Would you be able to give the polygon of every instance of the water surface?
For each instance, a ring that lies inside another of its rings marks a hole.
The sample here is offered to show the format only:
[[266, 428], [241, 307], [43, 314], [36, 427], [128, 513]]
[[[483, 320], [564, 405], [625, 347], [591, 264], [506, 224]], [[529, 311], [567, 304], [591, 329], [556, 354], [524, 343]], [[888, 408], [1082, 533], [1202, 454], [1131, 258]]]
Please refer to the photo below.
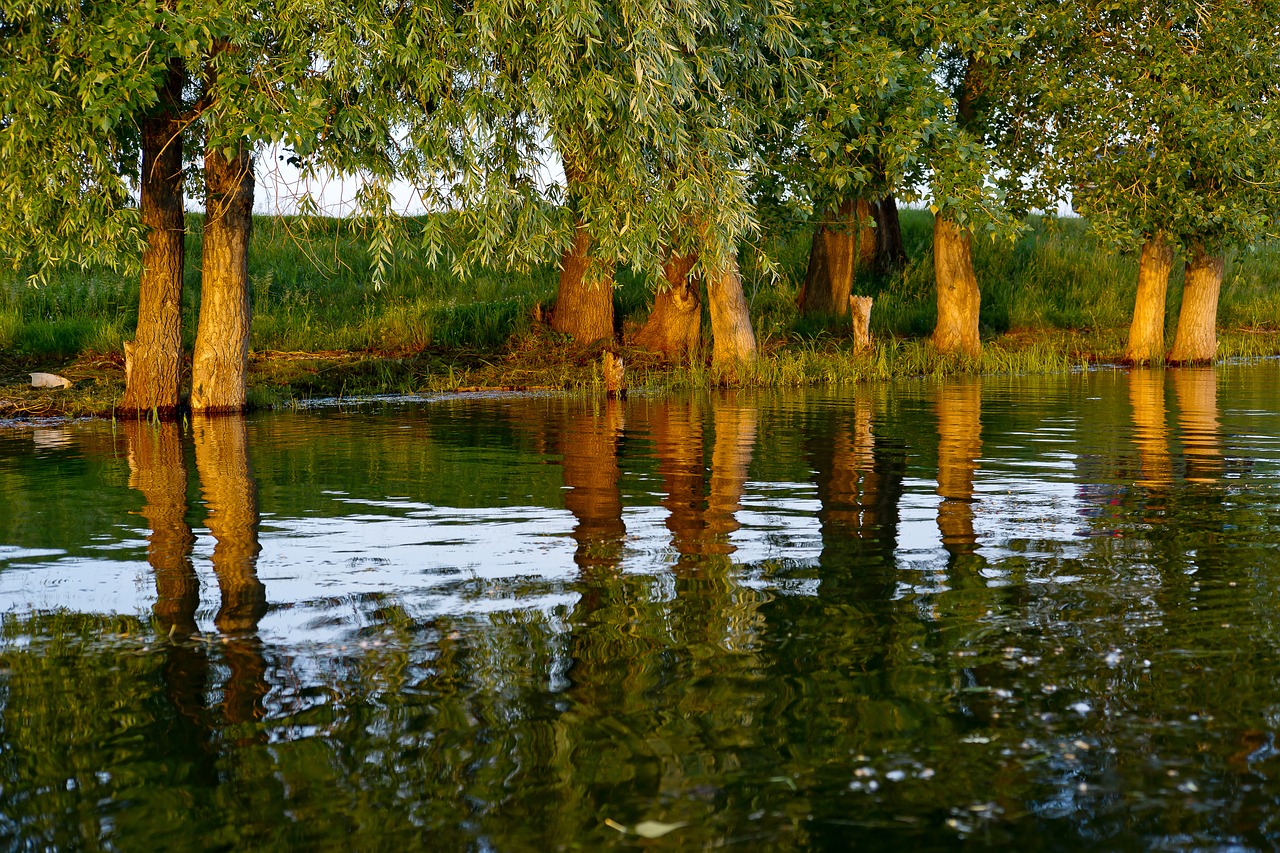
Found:
[[1273, 847], [1280, 843], [1280, 621], [1280, 363], [1251, 366], [863, 386], [838, 392], [736, 393], [611, 401], [493, 397], [203, 420], [190, 424], [94, 423], [0, 428], [0, 845], [17, 849], [594, 849], [605, 847], [800, 849], [978, 844], [1076, 848]]

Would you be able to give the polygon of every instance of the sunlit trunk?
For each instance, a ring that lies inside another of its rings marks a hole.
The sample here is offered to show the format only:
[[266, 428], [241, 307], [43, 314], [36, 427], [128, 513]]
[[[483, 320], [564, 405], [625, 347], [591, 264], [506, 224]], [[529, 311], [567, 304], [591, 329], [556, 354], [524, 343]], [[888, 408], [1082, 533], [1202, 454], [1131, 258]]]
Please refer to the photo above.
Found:
[[1170, 362], [1176, 364], [1202, 364], [1212, 362], [1217, 350], [1216, 328], [1219, 296], [1225, 264], [1223, 255], [1208, 255], [1201, 244], [1191, 247], [1186, 265], [1182, 303], [1174, 343], [1168, 357]]
[[259, 553], [257, 487], [249, 464], [246, 424], [242, 416], [196, 417], [193, 423], [196, 460], [207, 516], [206, 524], [215, 540], [212, 563], [220, 587], [221, 603], [214, 622], [224, 639], [223, 648], [230, 671], [224, 691], [223, 714], [228, 721], [239, 723], [262, 717], [262, 700], [267, 691], [266, 666], [257, 632], [258, 624], [268, 608], [265, 587], [255, 573]]
[[555, 331], [569, 335], [578, 343], [589, 344], [614, 338], [613, 275], [594, 274], [589, 258], [591, 239], [584, 225], [578, 224], [572, 244], [561, 258], [558, 295], [551, 319], [551, 326]]
[[957, 353], [975, 357], [980, 355], [979, 321], [980, 293], [972, 263], [969, 233], [951, 220], [944, 212], [935, 217], [934, 230], [934, 256], [937, 299], [937, 319], [932, 341], [936, 350], [942, 353]]
[[654, 305], [647, 322], [637, 335], [636, 343], [643, 348], [660, 353], [670, 359], [682, 358], [696, 351], [700, 343], [702, 318], [701, 309], [700, 282], [689, 275], [698, 260], [695, 252], [685, 255], [672, 255], [665, 265], [664, 272], [667, 287], [655, 294]]
[[142, 152], [139, 209], [147, 240], [142, 259], [137, 330], [133, 341], [125, 343], [126, 389], [121, 408], [135, 412], [172, 413], [179, 405], [183, 356], [182, 333], [182, 296], [185, 255], [185, 219], [183, 197], [182, 91], [188, 81], [184, 64], [177, 60], [170, 62], [156, 112], [140, 121]]
[[1178, 408], [1178, 423], [1186, 466], [1186, 479], [1192, 482], [1209, 483], [1219, 479], [1224, 471], [1217, 403], [1217, 373], [1212, 367], [1194, 367], [1173, 370], [1172, 377]]
[[1125, 357], [1127, 363], [1138, 365], [1164, 363], [1164, 334], [1167, 285], [1172, 266], [1174, 250], [1160, 231], [1143, 245], [1140, 260], [1136, 298]]
[[721, 366], [734, 366], [746, 364], [755, 359], [757, 348], [754, 332], [750, 322], [749, 311], [735, 255], [730, 255], [719, 269], [707, 269], [707, 284], [713, 339], [713, 364]]
[[978, 545], [974, 529], [973, 486], [977, 462], [982, 450], [981, 397], [981, 383], [976, 380], [942, 386], [936, 404], [939, 437], [938, 456], [938, 493], [943, 499], [938, 509], [938, 525], [944, 547], [954, 556], [973, 553]]
[[248, 146], [242, 144], [229, 160], [221, 149], [211, 148], [205, 152], [205, 177], [208, 190], [203, 245], [202, 293], [198, 329], [193, 358], [191, 408], [198, 412], [239, 412], [245, 407], [250, 333], [250, 311], [248, 261], [254, 191], [253, 163]]

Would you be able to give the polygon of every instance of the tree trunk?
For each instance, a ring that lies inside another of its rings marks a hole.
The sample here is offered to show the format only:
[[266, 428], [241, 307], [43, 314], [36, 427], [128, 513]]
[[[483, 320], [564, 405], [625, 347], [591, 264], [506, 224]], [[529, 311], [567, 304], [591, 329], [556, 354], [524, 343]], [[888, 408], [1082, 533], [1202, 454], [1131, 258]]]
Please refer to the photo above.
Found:
[[876, 223], [876, 268], [883, 273], [888, 273], [902, 268], [906, 264], [907, 258], [903, 244], [898, 210], [894, 196], [889, 194], [877, 204], [873, 212]]
[[1135, 306], [1124, 361], [1136, 365], [1162, 363], [1164, 359], [1165, 302], [1169, 275], [1172, 267], [1173, 247], [1167, 242], [1163, 233], [1158, 232], [1142, 246]]
[[1178, 324], [1172, 349], [1168, 357], [1172, 364], [1202, 364], [1212, 362], [1217, 349], [1216, 324], [1219, 294], [1224, 271], [1224, 256], [1206, 254], [1202, 245], [1192, 246], [1185, 270], [1185, 280]]
[[557, 299], [550, 323], [555, 331], [572, 336], [578, 343], [589, 344], [614, 338], [613, 275], [594, 280], [591, 275], [588, 256], [591, 240], [584, 226], [579, 222], [572, 245], [562, 256]]
[[979, 356], [981, 349], [978, 327], [980, 304], [980, 293], [972, 263], [969, 234], [942, 213], [935, 218], [934, 231], [934, 255], [937, 298], [937, 320], [932, 339], [934, 347], [941, 353], [960, 353], [973, 357]]
[[812, 240], [809, 264], [799, 300], [800, 310], [807, 315], [821, 313], [843, 315], [848, 309], [848, 299], [851, 293], [858, 252], [859, 227], [855, 219], [855, 210], [866, 203], [847, 200], [842, 204], [832, 220], [822, 222], [815, 231]]
[[199, 320], [193, 361], [191, 407], [196, 412], [239, 412], [245, 407], [250, 333], [250, 309], [248, 271], [248, 251], [251, 232], [254, 189], [253, 163], [248, 147], [242, 142], [233, 159], [228, 160], [220, 149], [210, 148], [205, 155], [207, 206], [203, 248], [202, 292]]
[[174, 412], [178, 408], [183, 355], [182, 338], [182, 294], [185, 253], [185, 223], [183, 199], [181, 93], [187, 81], [184, 63], [174, 60], [169, 66], [157, 113], [141, 121], [142, 149], [140, 211], [143, 225], [147, 230], [147, 244], [142, 255], [138, 321], [134, 340], [125, 344], [126, 390], [121, 407], [134, 412], [153, 411], [163, 415]]
[[756, 341], [750, 320], [748, 308], [738, 268], [736, 256], [729, 256], [722, 269], [706, 271], [713, 340], [713, 364], [723, 366], [744, 364], [754, 360], [757, 350]]
[[654, 305], [647, 321], [636, 337], [636, 344], [648, 350], [660, 353], [669, 359], [682, 358], [697, 350], [701, 335], [701, 307], [700, 282], [690, 279], [690, 273], [697, 260], [696, 252], [685, 255], [672, 255], [664, 267], [666, 288], [655, 294]]
[[857, 227], [856, 234], [856, 263], [855, 276], [858, 271], [865, 273], [873, 268], [876, 257], [876, 221], [874, 213], [875, 209], [871, 203], [862, 199], [857, 199], [856, 206]]

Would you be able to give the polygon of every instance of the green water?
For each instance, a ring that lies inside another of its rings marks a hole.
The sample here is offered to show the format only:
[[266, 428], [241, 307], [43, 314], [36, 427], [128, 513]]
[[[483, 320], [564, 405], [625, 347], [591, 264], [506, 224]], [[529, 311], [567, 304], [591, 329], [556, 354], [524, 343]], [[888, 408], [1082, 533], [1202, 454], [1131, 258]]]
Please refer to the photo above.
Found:
[[1280, 826], [1280, 363], [1253, 366], [870, 386], [834, 393], [740, 394], [582, 402], [554, 397], [455, 399], [168, 424], [25, 424], [0, 428], [0, 848], [137, 850], [738, 848], [767, 850], [984, 846], [1089, 849], [1275, 848]]

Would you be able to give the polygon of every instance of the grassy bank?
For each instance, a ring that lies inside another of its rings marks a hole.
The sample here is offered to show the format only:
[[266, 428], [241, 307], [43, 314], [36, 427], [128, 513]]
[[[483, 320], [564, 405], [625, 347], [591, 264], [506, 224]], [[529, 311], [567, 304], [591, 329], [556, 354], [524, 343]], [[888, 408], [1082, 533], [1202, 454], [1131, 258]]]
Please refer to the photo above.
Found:
[[[600, 385], [595, 352], [566, 341], [535, 322], [535, 307], [553, 301], [557, 275], [551, 267], [520, 275], [479, 270], [464, 280], [409, 259], [398, 262], [381, 289], [373, 288], [370, 258], [360, 235], [336, 220], [256, 219], [250, 260], [253, 308], [251, 402], [264, 406], [317, 397], [443, 391], [479, 387], [594, 389]], [[809, 235], [800, 231], [771, 241], [768, 250], [778, 262], [778, 276], [765, 275], [744, 255], [744, 282], [763, 356], [754, 367], [732, 376], [716, 375], [701, 358], [673, 368], [634, 348], [625, 353], [632, 387], [694, 387], [723, 382], [781, 386], [961, 372], [1044, 372], [1118, 359], [1123, 350], [1136, 279], [1136, 256], [1112, 254], [1093, 240], [1080, 220], [1037, 222], [1016, 244], [975, 241], [974, 260], [982, 291], [983, 357], [977, 362], [934, 356], [923, 342], [934, 323], [929, 213], [903, 210], [903, 233], [911, 263], [900, 274], [859, 278], [854, 291], [876, 298], [871, 323], [877, 346], [868, 354], [851, 353], [844, 321], [799, 316], [794, 302], [807, 260]], [[137, 310], [137, 277], [99, 271], [66, 274], [44, 288], [29, 288], [18, 275], [0, 279], [0, 413], [109, 413], [123, 392], [122, 342], [132, 336]], [[1280, 247], [1264, 246], [1229, 257], [1221, 300], [1222, 358], [1280, 354]], [[643, 279], [623, 269], [615, 299], [628, 331], [643, 323], [651, 297]], [[188, 248], [185, 339], [191, 349], [199, 294], [200, 222], [192, 216]], [[31, 370], [57, 371], [76, 381], [71, 391], [39, 392], [23, 387]], [[1180, 267], [1169, 284], [1170, 335], [1177, 316], [1182, 283]]]

